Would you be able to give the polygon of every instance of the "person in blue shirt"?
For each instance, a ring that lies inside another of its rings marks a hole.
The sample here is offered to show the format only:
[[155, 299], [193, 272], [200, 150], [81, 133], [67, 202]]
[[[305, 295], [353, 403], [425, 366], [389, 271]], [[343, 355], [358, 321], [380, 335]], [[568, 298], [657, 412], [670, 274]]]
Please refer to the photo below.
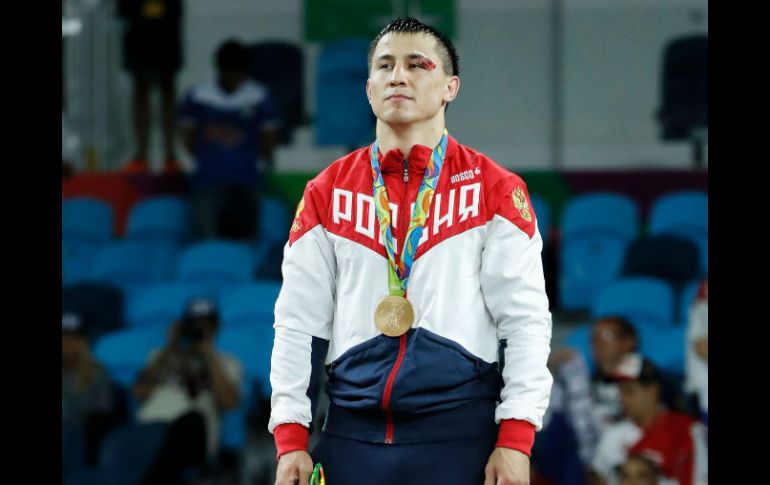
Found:
[[216, 81], [192, 87], [185, 95], [181, 107], [182, 138], [186, 148], [192, 156], [195, 166], [190, 185], [199, 238], [215, 237], [249, 241], [255, 236], [261, 173], [273, 167], [273, 150], [276, 140], [277, 116], [270, 92], [266, 87], [249, 78], [248, 72], [251, 61], [248, 48], [238, 41], [228, 40], [218, 47], [215, 56], [217, 75]]

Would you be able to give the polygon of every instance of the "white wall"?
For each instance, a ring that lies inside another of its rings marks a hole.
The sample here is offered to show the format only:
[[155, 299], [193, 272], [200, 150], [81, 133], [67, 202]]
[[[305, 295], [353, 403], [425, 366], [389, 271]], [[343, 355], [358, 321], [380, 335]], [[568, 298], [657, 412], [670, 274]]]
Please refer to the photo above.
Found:
[[663, 49], [672, 37], [700, 31], [692, 18], [693, 10], [700, 9], [707, 13], [707, 3], [703, 1], [671, 1], [597, 2], [568, 0], [565, 15], [565, 77], [564, 81], [565, 117], [565, 147], [564, 156], [567, 166], [574, 167], [651, 166], [686, 167], [690, 165], [691, 153], [689, 145], [678, 143], [663, 143], [658, 140], [658, 125], [653, 115], [660, 105], [660, 74]]
[[[688, 145], [660, 143], [653, 114], [658, 107], [660, 66], [663, 47], [671, 37], [699, 29], [691, 16], [696, 8], [707, 14], [707, 0], [564, 0], [563, 58], [563, 168], [691, 167], [691, 153]], [[551, 0], [457, 0], [457, 47], [461, 58], [461, 93], [448, 112], [448, 128], [459, 140], [516, 169], [551, 168], [551, 115], [550, 14]], [[302, 43], [301, 0], [187, 0], [185, 24], [185, 66], [178, 79], [179, 89], [213, 77], [212, 55], [218, 43], [231, 36], [247, 42], [277, 38]], [[343, 149], [313, 147], [310, 132], [298, 133], [297, 144], [276, 154], [279, 170], [318, 170], [343, 153]], [[313, 81], [318, 46], [306, 43], [306, 102], [311, 115], [314, 106]], [[122, 73], [121, 95], [128, 114], [128, 81]], [[157, 134], [154, 141], [155, 152], [160, 153]], [[128, 123], [123, 130], [128, 135]]]

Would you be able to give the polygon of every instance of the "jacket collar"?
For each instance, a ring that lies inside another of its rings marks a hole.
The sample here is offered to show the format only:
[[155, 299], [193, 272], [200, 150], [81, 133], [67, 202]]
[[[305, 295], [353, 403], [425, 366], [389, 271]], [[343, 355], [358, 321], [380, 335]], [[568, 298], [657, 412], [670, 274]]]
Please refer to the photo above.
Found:
[[[434, 148], [425, 146], [420, 144], [417, 144], [412, 147], [408, 157], [407, 156], [410, 174], [423, 175]], [[384, 154], [381, 152], [378, 153], [378, 159], [380, 163], [382, 173], [403, 173], [404, 156], [399, 148], [394, 148]], [[451, 158], [457, 150], [457, 141], [450, 135], [448, 135], [445, 160]]]

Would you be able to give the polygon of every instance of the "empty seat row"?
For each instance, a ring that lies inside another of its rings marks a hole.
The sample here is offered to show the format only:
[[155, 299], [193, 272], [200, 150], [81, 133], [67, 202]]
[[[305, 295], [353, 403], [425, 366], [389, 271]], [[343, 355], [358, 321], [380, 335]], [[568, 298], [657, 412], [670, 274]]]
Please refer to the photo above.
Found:
[[[563, 211], [561, 225], [561, 242], [559, 250], [559, 304], [564, 309], [588, 308], [598, 291], [605, 285], [623, 274], [656, 274], [653, 268], [657, 262], [650, 257], [668, 258], [672, 278], [683, 280], [708, 273], [708, 223], [707, 194], [700, 192], [677, 192], [660, 197], [654, 203], [650, 212], [647, 236], [641, 238], [639, 211], [635, 202], [625, 195], [605, 192], [581, 195], [570, 200]], [[690, 271], [686, 265], [692, 259], [696, 268]], [[694, 251], [685, 247], [689, 244], [694, 245]]]
[[104, 334], [126, 328], [166, 328], [181, 317], [186, 303], [194, 297], [209, 297], [217, 299], [221, 321], [224, 328], [254, 325], [272, 325], [274, 308], [282, 283], [275, 281], [262, 280], [249, 283], [216, 288], [208, 284], [179, 282], [141, 286], [128, 294], [109, 284], [83, 283], [62, 288], [62, 311], [66, 313], [77, 312], [85, 322], [87, 333], [94, 342]]
[[[192, 234], [192, 220], [189, 204], [185, 198], [176, 196], [158, 196], [144, 199], [136, 203], [130, 210], [126, 227], [125, 239], [138, 240], [163, 240], [181, 244], [189, 242]], [[89, 197], [75, 197], [62, 200], [62, 239], [100, 244], [113, 240], [115, 218], [112, 207], [100, 199]], [[290, 213], [283, 202], [273, 197], [263, 196], [260, 201], [259, 238], [271, 243], [284, 243], [288, 237]]]
[[[63, 284], [69, 285], [84, 281], [102, 282], [115, 285], [128, 292], [143, 285], [175, 281], [206, 284], [216, 287], [220, 286], [246, 283], [253, 280], [258, 269], [265, 261], [257, 261], [257, 248], [241, 243], [223, 240], [209, 240], [184, 247], [167, 241], [135, 240], [124, 240], [107, 243], [98, 247], [90, 243], [80, 241], [62, 240], [62, 264]], [[267, 258], [273, 253], [262, 253]]]
[[257, 281], [252, 283], [224, 288], [214, 293], [210, 285], [198, 283], [173, 283], [147, 286], [134, 292], [126, 303], [125, 325], [132, 327], [166, 326], [180, 316], [186, 302], [195, 296], [213, 296], [217, 297], [221, 320], [225, 328], [244, 326], [251, 324], [272, 324], [275, 304], [280, 290], [280, 283], [269, 281]]

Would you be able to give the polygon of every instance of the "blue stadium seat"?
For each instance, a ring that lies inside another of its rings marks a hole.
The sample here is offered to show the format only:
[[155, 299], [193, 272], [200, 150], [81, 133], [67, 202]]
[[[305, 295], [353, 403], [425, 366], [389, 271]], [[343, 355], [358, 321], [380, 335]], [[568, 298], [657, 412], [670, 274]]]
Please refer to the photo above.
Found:
[[167, 343], [168, 327], [154, 327], [131, 328], [114, 332], [103, 336], [94, 346], [94, 357], [108, 369], [113, 380], [127, 389], [131, 389], [139, 372], [145, 365], [150, 353], [153, 349], [161, 347]]
[[266, 395], [270, 396], [271, 390], [269, 381], [270, 363], [274, 337], [274, 330], [272, 325], [242, 325], [233, 327], [223, 327], [218, 334], [217, 340], [218, 348], [235, 356], [241, 361], [246, 372], [260, 381], [262, 392]]
[[214, 287], [243, 284], [251, 281], [254, 274], [253, 255], [249, 247], [243, 244], [227, 241], [205, 241], [188, 246], [181, 255], [177, 269], [177, 280], [192, 283], [196, 282], [208, 284]]
[[139, 202], [131, 208], [127, 222], [126, 237], [132, 239], [157, 239], [173, 241], [180, 244], [186, 242], [190, 235], [190, 215], [187, 201], [181, 197], [171, 196], [159, 196], [145, 199]]
[[595, 368], [595, 363], [593, 360], [591, 346], [592, 323], [583, 323], [576, 328], [566, 337], [566, 345], [578, 351], [584, 359], [588, 367], [589, 372], [593, 373]]
[[628, 245], [625, 239], [586, 235], [566, 239], [562, 239], [559, 253], [560, 257], [559, 280], [559, 307], [566, 310], [588, 309], [600, 289], [607, 284], [617, 278], [620, 273], [624, 256]]
[[281, 288], [281, 283], [269, 281], [260, 281], [244, 285], [225, 288], [219, 294], [220, 309], [223, 325], [228, 328], [243, 325], [272, 325], [274, 321], [274, 313], [275, 303]]
[[84, 281], [88, 279], [94, 257], [101, 245], [86, 240], [67, 238], [63, 238], [62, 243], [62, 285], [68, 285], [75, 284]]
[[132, 423], [119, 426], [109, 432], [102, 443], [96, 465], [94, 468], [86, 467], [73, 471], [62, 471], [62, 482], [67, 485], [134, 485], [139, 484], [163, 445], [169, 425], [165, 423]]
[[289, 211], [285, 203], [279, 199], [273, 197], [265, 196], [260, 199], [260, 223], [259, 238], [273, 244], [277, 244], [283, 246], [288, 239], [290, 227], [293, 215]]
[[364, 89], [368, 75], [367, 59], [369, 39], [350, 38], [328, 43], [324, 45], [319, 55], [316, 74], [315, 142], [320, 145], [340, 145], [350, 147], [364, 146], [373, 141], [375, 120]]
[[602, 192], [596, 192], [573, 197], [565, 206], [561, 220], [561, 245], [559, 255], [560, 266], [559, 283], [559, 301], [561, 309], [587, 309], [600, 289], [619, 275], [627, 246], [639, 234], [639, 220], [637, 204], [630, 198], [621, 194]]
[[[222, 423], [222, 445], [231, 448], [241, 448], [245, 444], [246, 434], [246, 415], [252, 404], [253, 399], [270, 396], [271, 388], [269, 381], [271, 355], [274, 337], [274, 331], [271, 325], [243, 325], [235, 327], [225, 327], [219, 332], [217, 340], [217, 347], [223, 352], [229, 353], [238, 358], [244, 367], [244, 380], [242, 384], [243, 393], [239, 407], [225, 414]], [[260, 395], [252, 394], [252, 384], [255, 380], [258, 384], [256, 390]]]
[[668, 282], [678, 292], [685, 284], [700, 275], [698, 247], [693, 241], [678, 235], [667, 234], [636, 238], [627, 248], [621, 276], [646, 276], [659, 278]]
[[629, 197], [623, 194], [608, 192], [593, 192], [572, 197], [564, 207], [561, 219], [561, 231], [564, 238], [587, 232], [597, 235], [606, 235], [631, 241], [639, 235], [639, 211], [637, 203]]
[[127, 302], [126, 323], [132, 327], [149, 326], [160, 326], [166, 329], [172, 322], [181, 318], [186, 304], [191, 297], [198, 296], [214, 296], [208, 285], [197, 283], [172, 282], [148, 286], [135, 291]]
[[131, 291], [140, 286], [172, 280], [178, 249], [176, 245], [163, 241], [143, 241], [121, 240], [106, 245], [99, 250], [93, 262], [89, 280], [114, 284], [125, 291]]
[[547, 200], [542, 197], [536, 195], [530, 194], [531, 203], [532, 203], [537, 223], [537, 226], [545, 245], [550, 243], [551, 231], [551, 212], [550, 205]]
[[660, 279], [648, 277], [630, 277], [619, 279], [608, 284], [598, 293], [591, 309], [593, 318], [614, 315], [618, 315], [627, 318], [638, 328], [649, 326], [665, 327], [674, 325], [675, 311], [675, 300], [674, 291], [668, 283]]
[[113, 239], [114, 219], [112, 207], [107, 203], [96, 198], [86, 197], [74, 197], [62, 200], [62, 240], [71, 239], [87, 241], [97, 244], [101, 244]]
[[105, 438], [100, 450], [98, 468], [105, 471], [111, 485], [133, 485], [139, 482], [148, 469], [159, 450], [164, 440], [168, 425], [164, 423], [131, 423], [112, 430]]
[[689, 315], [690, 309], [694, 303], [697, 292], [700, 285], [700, 280], [694, 280], [686, 285], [680, 294], [678, 316], [676, 321], [684, 325], [686, 325], [689, 321]]
[[260, 204], [259, 236], [254, 247], [253, 256], [257, 277], [277, 280], [281, 278], [281, 265], [284, 245], [288, 241], [290, 226], [293, 214], [289, 212], [285, 203], [278, 199], [271, 197], [262, 197]]
[[684, 376], [685, 356], [685, 345], [686, 325], [674, 325], [666, 327], [659, 327], [644, 325], [636, 325], [641, 343], [640, 347], [641, 353], [648, 358], [665, 372], [680, 377]]
[[86, 466], [86, 459], [85, 438], [81, 426], [75, 424], [69, 420], [62, 420], [62, 472], [65, 473], [78, 470]]
[[265, 85], [270, 91], [281, 121], [277, 129], [278, 133], [277, 142], [281, 145], [292, 145], [294, 130], [305, 123], [305, 77], [304, 46], [298, 43], [281, 40], [266, 40], [254, 43], [250, 47], [250, 76], [260, 83]]
[[698, 191], [677, 191], [658, 197], [652, 204], [649, 217], [649, 233], [654, 235], [659, 234], [674, 234], [690, 239], [698, 245], [700, 254], [700, 269], [703, 274], [708, 273], [708, 196], [706, 192]]

